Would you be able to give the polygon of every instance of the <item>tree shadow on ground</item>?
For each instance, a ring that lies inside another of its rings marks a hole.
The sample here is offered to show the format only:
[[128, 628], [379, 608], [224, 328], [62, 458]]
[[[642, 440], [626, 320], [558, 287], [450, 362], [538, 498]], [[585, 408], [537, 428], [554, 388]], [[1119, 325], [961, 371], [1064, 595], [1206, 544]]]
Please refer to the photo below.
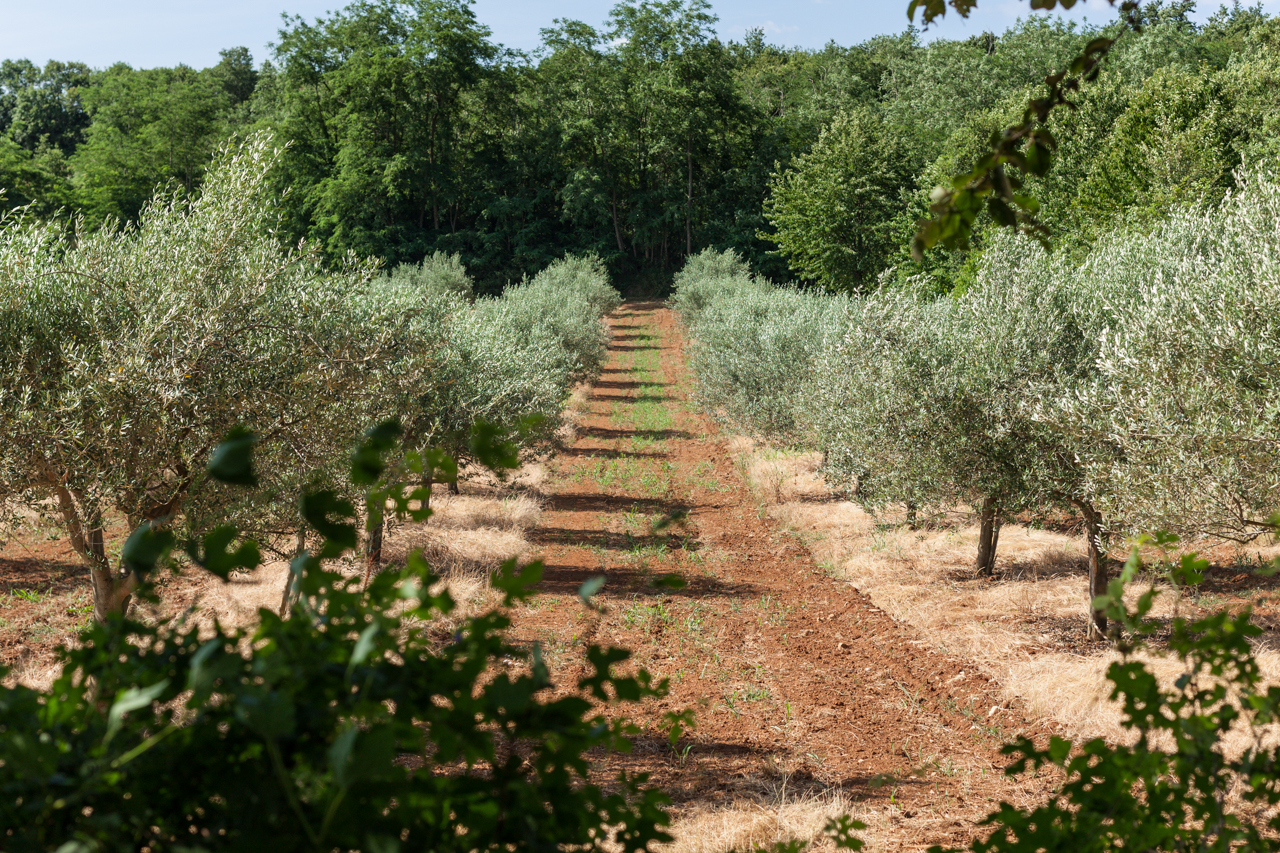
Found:
[[579, 436], [607, 440], [641, 437], [663, 440], [672, 439], [691, 439], [696, 436], [685, 430], [670, 429], [666, 430], [638, 430], [614, 429], [592, 426], [594, 427], [579, 427], [578, 432]]

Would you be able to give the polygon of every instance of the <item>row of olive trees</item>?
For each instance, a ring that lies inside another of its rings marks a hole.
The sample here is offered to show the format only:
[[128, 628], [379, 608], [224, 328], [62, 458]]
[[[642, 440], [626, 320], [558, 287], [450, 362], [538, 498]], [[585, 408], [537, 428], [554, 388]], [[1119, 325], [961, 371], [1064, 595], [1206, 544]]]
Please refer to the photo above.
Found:
[[[736, 425], [771, 438], [824, 451], [826, 475], [874, 510], [891, 503], [923, 508], [968, 504], [981, 512], [978, 568], [992, 571], [1001, 520], [1028, 508], [1070, 504], [1080, 512], [1088, 532], [1091, 598], [1106, 591], [1104, 540], [1109, 533], [1157, 529], [1246, 540], [1267, 529], [1267, 513], [1280, 503], [1280, 208], [1280, 183], [1273, 175], [1253, 174], [1218, 210], [1181, 212], [1150, 233], [1117, 235], [1103, 242], [1080, 264], [1017, 237], [1000, 237], [984, 254], [974, 287], [945, 298], [885, 287], [857, 301], [799, 293], [718, 269], [704, 257], [680, 279], [676, 301], [695, 337], [694, 364], [704, 403]], [[1090, 632], [1105, 631], [1105, 616], [1094, 610]]]
[[[608, 337], [600, 317], [618, 298], [595, 260], [565, 259], [502, 298], [471, 303], [469, 281], [455, 258], [434, 257], [409, 274], [377, 275], [375, 263], [349, 256], [337, 270], [325, 269], [310, 246], [282, 247], [274, 235], [278, 216], [268, 177], [280, 154], [267, 137], [223, 151], [198, 197], [162, 191], [135, 225], [72, 230], [19, 211], [0, 220], [0, 459], [0, 501], [53, 509], [91, 573], [97, 617], [126, 608], [134, 581], [114, 561], [108, 531], [116, 518], [132, 529], [148, 521], [203, 532], [228, 523], [263, 543], [299, 530], [298, 493], [335, 481], [335, 466], [371, 423], [397, 417], [418, 448], [454, 442], [480, 417], [511, 433], [532, 417], [540, 425], [521, 434], [527, 442], [549, 437], [571, 384], [598, 367]], [[211, 480], [204, 471], [215, 444], [240, 423], [255, 430], [265, 480], [250, 499]]]

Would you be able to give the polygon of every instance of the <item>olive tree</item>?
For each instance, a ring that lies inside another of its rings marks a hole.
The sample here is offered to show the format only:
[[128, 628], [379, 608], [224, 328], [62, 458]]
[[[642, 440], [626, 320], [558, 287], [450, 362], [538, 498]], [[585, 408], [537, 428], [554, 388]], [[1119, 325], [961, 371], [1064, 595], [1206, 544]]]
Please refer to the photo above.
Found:
[[1248, 541], [1270, 528], [1268, 517], [1280, 500], [1280, 349], [1280, 239], [1275, 225], [1280, 219], [1280, 185], [1273, 174], [1258, 172], [1240, 177], [1242, 189], [1228, 198], [1220, 210], [1190, 212], [1172, 218], [1153, 233], [1127, 235], [1101, 245], [1078, 274], [1104, 304], [1111, 320], [1100, 342], [1097, 377], [1065, 403], [1060, 429], [1082, 436], [1085, 447], [1114, 447], [1114, 451], [1085, 459], [1090, 493], [1126, 533], [1156, 529]]
[[469, 300], [474, 297], [474, 283], [461, 261], [460, 255], [456, 253], [451, 255], [438, 250], [418, 264], [399, 264], [386, 274], [387, 283], [400, 287], [427, 293], [451, 293]]
[[509, 314], [512, 321], [527, 328], [544, 328], [552, 334], [571, 365], [570, 371], [575, 380], [584, 380], [597, 375], [607, 353], [609, 334], [602, 317], [621, 304], [621, 296], [609, 282], [607, 271], [599, 257], [590, 255], [584, 257], [568, 256], [553, 262], [529, 280], [507, 287], [501, 297], [490, 304], [487, 308]]
[[670, 302], [688, 328], [695, 327], [703, 310], [713, 301], [724, 295], [724, 291], [756, 287], [758, 283], [744, 260], [732, 249], [719, 252], [709, 248], [689, 258], [685, 265], [673, 277], [673, 295]]
[[[215, 507], [234, 504], [203, 472], [214, 444], [236, 424], [252, 424], [274, 469], [288, 472], [268, 493], [287, 495], [286, 481], [305, 472], [306, 461], [331, 457], [358, 436], [373, 408], [370, 378], [394, 330], [353, 323], [353, 310], [373, 274], [374, 264], [348, 259], [335, 271], [326, 271], [308, 247], [283, 248], [272, 234], [275, 220], [267, 175], [280, 153], [265, 136], [222, 151], [198, 197], [164, 190], [145, 208], [136, 225], [112, 224], [92, 233], [78, 224], [69, 232], [20, 212], [5, 219], [0, 234], [0, 423], [7, 440], [0, 452], [0, 479], [11, 494], [55, 502], [74, 548], [90, 567], [97, 618], [127, 607], [134, 577], [111, 563], [107, 531], [113, 512], [133, 528], [145, 523], [175, 525], [209, 517]], [[287, 467], [273, 462], [288, 455], [296, 461]], [[245, 517], [265, 518], [260, 505]]]
[[811, 374], [815, 360], [830, 340], [838, 338], [847, 326], [850, 299], [784, 287], [774, 287], [758, 280], [754, 286], [728, 289], [705, 306], [693, 331], [695, 339], [691, 349], [691, 365], [696, 377], [699, 402], [721, 420], [755, 436], [794, 446], [805, 446], [812, 441], [799, 414], [805, 404], [805, 377]]

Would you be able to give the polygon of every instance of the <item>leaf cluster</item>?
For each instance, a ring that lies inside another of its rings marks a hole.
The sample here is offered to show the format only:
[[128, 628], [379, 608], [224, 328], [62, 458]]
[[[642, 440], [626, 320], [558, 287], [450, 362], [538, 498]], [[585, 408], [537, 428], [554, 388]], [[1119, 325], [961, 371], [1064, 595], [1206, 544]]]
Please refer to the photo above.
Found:
[[[63, 672], [47, 694], [16, 686], [0, 690], [0, 821], [6, 850], [241, 850], [556, 849], [566, 844], [592, 849], [642, 850], [666, 837], [665, 797], [624, 772], [606, 790], [590, 780], [588, 754], [597, 749], [629, 749], [634, 728], [603, 711], [605, 706], [664, 695], [666, 685], [613, 671], [629, 657], [622, 649], [591, 647], [576, 689], [556, 695], [538, 648], [514, 644], [505, 634], [511, 622], [501, 608], [467, 619], [447, 638], [433, 626], [456, 605], [418, 554], [401, 570], [381, 573], [365, 589], [331, 564], [357, 541], [354, 505], [329, 490], [306, 494], [303, 509], [318, 546], [294, 559], [291, 570], [303, 595], [292, 619], [262, 610], [256, 628], [202, 627], [185, 614], [153, 624], [116, 616], [87, 630], [81, 642], [62, 652]], [[390, 423], [373, 430], [352, 458], [349, 474], [354, 486], [385, 482], [400, 430]], [[139, 572], [149, 576], [170, 559], [175, 537], [168, 531], [141, 532], [126, 549]], [[492, 578], [507, 608], [529, 597], [542, 565], [511, 564]], [[241, 434], [219, 448], [211, 474], [243, 483], [252, 444]], [[430, 509], [410, 508], [414, 492], [388, 484], [370, 494], [374, 500], [395, 492], [399, 511], [423, 520]], [[504, 450], [477, 448], [483, 461], [497, 463]], [[240, 566], [254, 568], [257, 555], [242, 555]]]

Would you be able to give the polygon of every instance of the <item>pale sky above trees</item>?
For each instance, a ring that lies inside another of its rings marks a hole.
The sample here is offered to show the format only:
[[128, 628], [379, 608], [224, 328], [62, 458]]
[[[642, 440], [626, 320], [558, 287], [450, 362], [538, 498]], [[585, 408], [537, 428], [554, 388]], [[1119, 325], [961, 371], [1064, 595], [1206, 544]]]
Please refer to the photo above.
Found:
[[[137, 67], [173, 66], [182, 63], [198, 68], [217, 64], [219, 50], [235, 46], [248, 47], [257, 62], [269, 57], [267, 45], [276, 38], [282, 10], [311, 19], [346, 5], [344, 0], [119, 0], [110, 4], [89, 0], [32, 3], [27, 0], [0, 0], [0, 58], [27, 58], [40, 65], [50, 59], [81, 61], [100, 68], [121, 60]], [[763, 28], [768, 41], [782, 45], [817, 48], [831, 40], [847, 46], [880, 34], [900, 32], [906, 25], [906, 0], [722, 0], [713, 4], [722, 38], [739, 40], [749, 28]], [[479, 20], [492, 29], [494, 40], [512, 48], [531, 50], [539, 47], [539, 31], [558, 17], [576, 18], [591, 24], [602, 23], [616, 0], [476, 0], [475, 9]], [[1030, 10], [1025, 0], [983, 3], [968, 22], [955, 17], [925, 35], [959, 38], [989, 30], [999, 33]], [[1069, 16], [1099, 24], [1114, 15], [1106, 0], [1082, 0]], [[1205, 19], [1219, 4], [1202, 2], [1196, 18]], [[1269, 12], [1280, 11], [1280, 0], [1264, 0]]]

